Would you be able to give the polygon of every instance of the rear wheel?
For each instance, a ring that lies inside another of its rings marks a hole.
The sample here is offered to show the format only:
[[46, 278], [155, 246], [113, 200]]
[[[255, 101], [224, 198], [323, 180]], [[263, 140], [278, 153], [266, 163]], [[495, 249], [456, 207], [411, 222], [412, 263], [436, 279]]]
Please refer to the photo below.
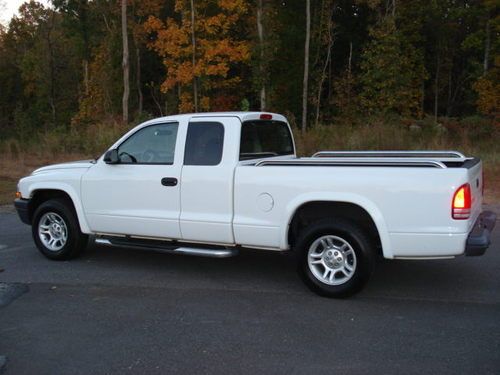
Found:
[[34, 213], [32, 225], [32, 234], [37, 248], [47, 257], [54, 260], [67, 260], [78, 256], [86, 247], [89, 237], [81, 232], [76, 214], [70, 202], [64, 199], [51, 199], [41, 204]]
[[361, 290], [368, 280], [374, 270], [375, 256], [373, 245], [363, 230], [351, 222], [343, 219], [327, 219], [312, 223], [303, 231], [297, 242], [297, 249], [300, 253], [299, 258], [299, 272], [306, 285], [316, 293], [323, 296], [339, 298], [347, 297]]

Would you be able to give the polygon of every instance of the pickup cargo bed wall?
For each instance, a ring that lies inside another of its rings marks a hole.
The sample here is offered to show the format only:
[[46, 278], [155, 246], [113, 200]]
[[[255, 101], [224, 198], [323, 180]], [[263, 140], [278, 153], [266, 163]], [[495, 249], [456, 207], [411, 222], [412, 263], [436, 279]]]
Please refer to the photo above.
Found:
[[[457, 255], [457, 249], [463, 248], [467, 235], [474, 220], [468, 221], [452, 220], [450, 213], [450, 202], [455, 188], [468, 181], [470, 170], [459, 168], [447, 169], [435, 168], [373, 167], [361, 166], [354, 168], [347, 168], [336, 166], [321, 166], [322, 173], [318, 174], [316, 168], [304, 168], [293, 164], [289, 166], [277, 165], [262, 167], [243, 165], [237, 167], [235, 179], [235, 206], [234, 229], [236, 242], [245, 245], [258, 241], [258, 245], [279, 249], [288, 249], [287, 236], [288, 226], [296, 209], [305, 202], [314, 201], [330, 201], [349, 202], [357, 204], [370, 214], [379, 231], [385, 257], [392, 258], [396, 256], [426, 256], [436, 249], [425, 249], [425, 242], [433, 243], [436, 238], [444, 255]], [[273, 204], [272, 210], [266, 211], [262, 208], [264, 197]], [[446, 237], [453, 240], [448, 242], [439, 240]], [[473, 214], [478, 216], [479, 210]]]

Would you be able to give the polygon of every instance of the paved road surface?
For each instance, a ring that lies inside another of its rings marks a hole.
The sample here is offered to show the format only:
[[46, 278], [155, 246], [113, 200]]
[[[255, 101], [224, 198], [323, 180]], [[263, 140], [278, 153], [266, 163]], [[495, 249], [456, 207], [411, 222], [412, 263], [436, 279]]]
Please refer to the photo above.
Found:
[[178, 256], [127, 249], [108, 248], [91, 245], [83, 257], [70, 262], [55, 262], [45, 259], [34, 247], [28, 226], [21, 224], [14, 213], [2, 212], [0, 216], [0, 270], [0, 328], [0, 366], [5, 374], [162, 374], [171, 373], [194, 374], [255, 374], [259, 373], [282, 374], [423, 374], [500, 374], [500, 229], [496, 228], [493, 238], [494, 244], [484, 257], [422, 262], [385, 261], [380, 263], [368, 287], [360, 294], [348, 300], [332, 300], [318, 297], [307, 290], [296, 275], [291, 257], [277, 254], [246, 252], [235, 258], [221, 260]]

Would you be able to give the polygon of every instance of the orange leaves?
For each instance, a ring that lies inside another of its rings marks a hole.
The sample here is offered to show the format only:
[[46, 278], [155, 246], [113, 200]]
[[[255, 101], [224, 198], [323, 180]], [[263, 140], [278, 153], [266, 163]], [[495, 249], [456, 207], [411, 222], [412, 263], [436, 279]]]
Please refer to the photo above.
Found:
[[175, 4], [174, 9], [176, 13], [182, 13], [189, 8], [189, 5], [186, 0], [175, 0]]
[[476, 104], [480, 112], [486, 115], [494, 115], [498, 116], [498, 112], [500, 107], [500, 84], [486, 76], [487, 77], [482, 77], [477, 81], [473, 85], [474, 90], [476, 91], [478, 96]]
[[155, 40], [149, 43], [149, 47], [155, 50], [161, 57], [170, 56], [177, 56], [188, 55], [189, 43], [189, 32], [184, 28], [180, 28], [178, 24], [174, 20], [169, 18], [164, 22], [155, 17], [149, 17], [144, 26], [149, 33], [156, 33], [157, 35]]
[[216, 61], [221, 58], [227, 61], [244, 61], [249, 59], [250, 55], [250, 51], [248, 43], [244, 42], [235, 42], [229, 39], [220, 39], [215, 42], [208, 40], [203, 40], [199, 42], [206, 48], [206, 54], [205, 52], [206, 59], [210, 61], [214, 60]]
[[176, 68], [176, 74], [177, 82], [181, 84], [188, 84], [192, 81], [193, 75], [193, 70], [192, 65], [190, 61], [185, 61], [175, 66], [177, 67]]
[[479, 111], [484, 114], [498, 119], [500, 115], [500, 56], [495, 56], [493, 66], [488, 71], [488, 72], [478, 79], [472, 86], [477, 95], [476, 105]]
[[242, 62], [248, 61], [250, 57], [250, 50], [248, 44], [244, 42], [235, 42], [229, 39], [223, 39], [215, 42], [208, 40], [204, 40], [200, 41], [200, 45], [203, 46], [206, 51], [204, 61], [200, 61], [200, 67], [204, 74], [211, 76], [221, 76], [225, 78], [230, 68], [231, 63]]
[[[179, 101], [179, 110], [183, 112], [193, 110], [191, 89], [195, 78], [200, 84], [201, 93], [200, 98], [200, 108], [204, 110], [210, 110], [210, 97], [216, 95], [216, 91], [222, 88], [227, 89], [242, 81], [237, 75], [239, 65], [248, 63], [250, 59], [250, 48], [249, 41], [242, 38], [237, 30], [238, 24], [248, 10], [247, 0], [194, 0], [195, 10], [195, 20], [194, 25], [195, 47], [192, 43], [192, 33], [190, 0], [176, 0], [174, 9], [177, 14], [173, 17], [162, 20], [156, 17], [151, 17], [145, 22], [144, 27], [150, 35], [149, 47], [162, 57], [167, 73], [161, 89], [165, 92], [179, 85], [181, 90]], [[195, 50], [195, 55], [193, 60], [193, 50]], [[227, 82], [221, 85], [222, 80]]]
[[145, 29], [149, 32], [156, 32], [162, 29], [163, 25], [162, 21], [158, 19], [159, 18], [153, 16], [149, 16], [147, 20], [144, 24]]
[[203, 26], [204, 26], [204, 30], [207, 34], [211, 34], [213, 35], [219, 33], [223, 31], [227, 31], [227, 27], [224, 22], [223, 15], [217, 15], [219, 16], [210, 17], [206, 19]]
[[217, 2], [219, 7], [221, 10], [241, 16], [247, 13], [249, 9], [249, 5], [247, 0], [218, 0]]
[[182, 113], [186, 113], [193, 112], [194, 108], [193, 103], [193, 98], [191, 94], [191, 93], [185, 91], [183, 92], [182, 92], [179, 99], [180, 101], [179, 108], [179, 112]]
[[201, 106], [201, 109], [204, 111], [209, 111], [210, 109], [210, 98], [206, 96], [202, 97], [200, 102]]

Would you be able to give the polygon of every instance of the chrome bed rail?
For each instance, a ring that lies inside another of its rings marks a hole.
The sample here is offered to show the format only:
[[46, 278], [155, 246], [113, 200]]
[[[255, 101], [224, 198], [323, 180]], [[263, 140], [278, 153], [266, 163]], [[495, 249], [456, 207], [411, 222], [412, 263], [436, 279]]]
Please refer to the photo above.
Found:
[[333, 157], [337, 158], [344, 157], [353, 158], [364, 157], [387, 158], [445, 158], [470, 159], [458, 151], [321, 151], [312, 155], [313, 158], [326, 157]]
[[434, 160], [418, 159], [419, 160], [404, 158], [374, 158], [370, 159], [364, 158], [328, 158], [324, 157], [318, 158], [310, 157], [312, 158], [302, 158], [279, 160], [261, 160], [254, 165], [258, 167], [265, 166], [338, 166], [383, 167], [426, 167], [446, 169], [447, 167], [443, 162]]

